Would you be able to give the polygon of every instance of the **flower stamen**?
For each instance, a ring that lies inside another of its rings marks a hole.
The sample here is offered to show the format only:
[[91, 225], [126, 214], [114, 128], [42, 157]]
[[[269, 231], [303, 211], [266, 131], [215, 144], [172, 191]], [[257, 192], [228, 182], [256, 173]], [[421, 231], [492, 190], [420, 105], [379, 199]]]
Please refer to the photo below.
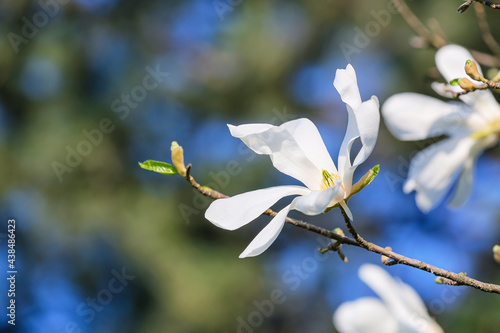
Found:
[[[324, 190], [326, 189], [334, 186], [337, 180], [342, 179], [339, 175], [335, 173], [331, 173], [326, 170], [322, 170], [323, 180], [322, 178], [321, 185], [321, 189]], [[343, 183], [341, 186], [345, 192], [345, 188]]]
[[496, 120], [490, 122], [487, 127], [483, 130], [474, 132], [470, 136], [475, 139], [481, 139], [487, 137], [492, 134], [497, 134], [497, 136], [500, 136], [500, 120], [496, 119]]

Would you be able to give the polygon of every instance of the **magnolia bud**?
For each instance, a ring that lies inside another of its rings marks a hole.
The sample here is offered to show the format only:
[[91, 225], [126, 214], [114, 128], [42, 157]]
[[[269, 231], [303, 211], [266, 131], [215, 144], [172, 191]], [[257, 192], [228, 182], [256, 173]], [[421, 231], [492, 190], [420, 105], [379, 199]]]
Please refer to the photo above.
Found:
[[345, 236], [345, 235], [342, 229], [338, 228], [336, 228], [332, 231], [335, 233], [341, 236]]
[[[388, 257], [384, 255], [382, 255], [381, 258], [382, 263], [385, 265], [387, 265], [390, 261], [391, 259]], [[392, 248], [390, 247], [385, 247], [386, 250], [392, 251]]]
[[375, 165], [372, 169], [368, 170], [368, 171], [357, 183], [352, 186], [351, 192], [349, 196], [349, 198], [360, 191], [365, 187], [370, 184], [373, 180], [378, 174], [380, 169], [379, 165]]
[[455, 79], [451, 81], [450, 82], [451, 85], [456, 86], [458, 85], [459, 86], [463, 89], [467, 91], [475, 90], [473, 89], [476, 87], [469, 79], [465, 78], [458, 78], [460, 79]]
[[447, 285], [454, 284], [449, 279], [442, 277], [438, 277], [435, 279], [435, 283], [439, 284], [443, 284]]
[[178, 172], [181, 176], [185, 177], [187, 171], [184, 162], [183, 150], [181, 146], [179, 146], [177, 142], [173, 141], [171, 145], [171, 153], [173, 165], [174, 165]]
[[496, 245], [493, 247], [494, 259], [497, 263], [500, 263], [500, 245]]
[[467, 60], [465, 66], [465, 72], [473, 79], [479, 81], [483, 81], [485, 80], [479, 72], [477, 66], [475, 62], [471, 60]]

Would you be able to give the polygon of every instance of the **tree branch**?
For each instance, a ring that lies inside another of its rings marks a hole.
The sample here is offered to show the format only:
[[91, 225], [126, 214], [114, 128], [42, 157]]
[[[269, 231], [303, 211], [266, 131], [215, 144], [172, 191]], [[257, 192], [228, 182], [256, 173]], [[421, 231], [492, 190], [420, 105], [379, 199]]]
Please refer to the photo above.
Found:
[[[488, 284], [466, 276], [464, 273], [454, 273], [418, 260], [407, 257], [372, 243], [365, 240], [358, 234], [344, 210], [341, 207], [341, 212], [347, 227], [353, 238], [343, 236], [331, 231], [312, 224], [287, 217], [286, 222], [293, 225], [310, 231], [331, 239], [335, 240], [339, 243], [360, 247], [391, 259], [393, 261], [382, 261], [389, 266], [399, 264], [410, 266], [433, 274], [442, 278], [436, 282], [443, 281], [450, 285], [465, 285], [487, 292], [500, 294], [500, 285]], [[229, 198], [221, 193], [204, 187], [197, 183], [194, 178], [190, 175], [191, 165], [187, 165], [187, 169], [186, 180], [196, 189], [202, 194], [213, 199]], [[277, 213], [270, 209], [262, 213], [274, 217]]]
[[468, 0], [462, 4], [457, 10], [460, 13], [462, 13], [466, 11], [471, 6], [473, 2], [477, 2], [493, 9], [500, 9], [500, 4], [495, 3], [485, 0]]
[[500, 47], [498, 43], [493, 36], [491, 32], [490, 28], [486, 19], [486, 15], [484, 7], [477, 3], [474, 6], [474, 8], [476, 15], [478, 27], [480, 28], [481, 34], [484, 41], [493, 53], [498, 57], [500, 57]]
[[440, 36], [429, 31], [408, 6], [404, 0], [393, 0], [394, 3], [397, 9], [403, 18], [407, 23], [416, 33], [433, 46], [437, 49], [445, 45], [446, 45], [446, 41]]
[[[414, 31], [418, 35], [427, 43], [437, 49], [438, 49], [447, 44], [447, 42], [441, 32], [437, 33], [436, 29], [430, 30], [426, 28], [424, 24], [419, 19], [410, 9], [404, 0], [392, 0], [400, 14], [407, 23]], [[500, 62], [497, 57], [478, 51], [471, 50], [473, 57], [481, 64], [492, 67], [499, 66]], [[466, 10], [474, 0], [468, 0], [472, 2], [467, 6]], [[467, 5], [466, 1], [462, 6]]]

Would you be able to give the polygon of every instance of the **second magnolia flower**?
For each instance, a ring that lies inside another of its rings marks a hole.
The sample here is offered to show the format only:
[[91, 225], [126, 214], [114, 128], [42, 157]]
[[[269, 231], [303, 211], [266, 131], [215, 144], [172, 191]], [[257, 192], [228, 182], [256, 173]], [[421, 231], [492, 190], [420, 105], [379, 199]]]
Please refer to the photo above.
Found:
[[[393, 135], [401, 140], [421, 140], [446, 135], [446, 138], [419, 152], [411, 162], [407, 180], [404, 185], [404, 192], [417, 191], [416, 200], [418, 206], [423, 212], [427, 212], [441, 202], [458, 178], [449, 206], [454, 207], [462, 206], [468, 199], [472, 191], [473, 178], [476, 161], [482, 152], [498, 143], [500, 130], [500, 106], [491, 92], [487, 90], [476, 90], [460, 96], [461, 102], [445, 102], [432, 97], [414, 93], [402, 93], [391, 96], [383, 105], [382, 110], [386, 125]], [[436, 52], [436, 66], [447, 81], [467, 77], [464, 67], [468, 60], [474, 60], [469, 51], [459, 45], [446, 45]], [[433, 84], [433, 88], [445, 97], [453, 97], [452, 93], [464, 92], [459, 86]], [[476, 84], [482, 84], [470, 78], [470, 81]], [[480, 74], [482, 69], [477, 68]]]
[[[317, 215], [337, 204], [341, 205], [352, 220], [352, 215], [344, 200], [351, 194], [353, 174], [358, 165], [365, 161], [372, 152], [377, 139], [380, 120], [378, 99], [374, 95], [368, 101], [362, 102], [357, 83], [356, 75], [353, 66], [349, 65], [344, 69], [337, 70], [334, 85], [346, 105], [348, 113], [348, 124], [345, 136], [339, 153], [337, 170], [316, 127], [310, 120], [303, 118], [287, 122], [278, 127], [268, 124], [249, 124], [237, 126], [228, 125], [232, 135], [240, 139], [251, 149], [258, 154], [269, 155], [275, 168], [283, 173], [293, 177], [302, 182], [306, 186], [279, 186], [248, 192], [230, 198], [215, 200], [206, 211], [205, 217], [216, 226], [229, 230], [235, 230], [251, 222], [282, 198], [287, 196], [298, 195], [292, 202], [280, 211], [265, 228], [261, 231], [241, 254], [240, 258], [256, 256], [265, 251], [275, 240], [283, 228], [288, 212], [293, 209], [308, 215]], [[351, 164], [350, 152], [352, 144], [358, 137], [361, 141], [362, 147]]]

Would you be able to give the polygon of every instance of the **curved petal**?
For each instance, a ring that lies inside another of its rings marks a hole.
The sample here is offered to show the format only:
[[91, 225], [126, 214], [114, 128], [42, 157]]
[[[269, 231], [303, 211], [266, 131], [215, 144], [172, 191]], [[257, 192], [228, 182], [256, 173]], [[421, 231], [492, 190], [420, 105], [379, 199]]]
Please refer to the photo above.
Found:
[[364, 282], [380, 296], [391, 313], [399, 323], [401, 331], [422, 333], [431, 332], [440, 332], [433, 330], [437, 325], [429, 316], [425, 305], [420, 297], [412, 287], [400, 281], [395, 279], [385, 270], [378, 266], [370, 264], [363, 264], [359, 270], [359, 277]]
[[345, 69], [337, 69], [334, 81], [334, 86], [339, 93], [343, 102], [350, 106], [353, 109], [357, 109], [362, 102], [360, 94], [358, 87], [356, 74], [354, 68], [349, 63]]
[[445, 83], [439, 82], [432, 82], [431, 84], [431, 88], [438, 94], [443, 97], [450, 98], [454, 98], [454, 95], [452, 91], [449, 87], [450, 87], [450, 85]]
[[[450, 81], [457, 78], [461, 78], [468, 77], [465, 71], [465, 65], [467, 60], [475, 61], [475, 60], [470, 52], [462, 46], [454, 44], [448, 44], [439, 49], [436, 53], [435, 58], [436, 65], [439, 71], [446, 81]], [[470, 79], [473, 82], [477, 84], [481, 84], [481, 82]], [[481, 66], [477, 66], [480, 74], [482, 75], [482, 71], [480, 67]], [[459, 86], [458, 88], [463, 91]]]
[[228, 124], [227, 125], [230, 130], [230, 131], [233, 136], [238, 138], [243, 137], [249, 135], [253, 135], [261, 133], [266, 131], [276, 126], [270, 124], [262, 123], [256, 123], [252, 124], [247, 124], [236, 126], [235, 126]]
[[281, 231], [285, 223], [285, 220], [290, 209], [291, 205], [288, 205], [279, 212], [271, 221], [252, 241], [247, 247], [240, 255], [239, 258], [251, 257], [259, 255], [265, 251], [276, 239]]
[[[387, 271], [380, 267], [372, 264], [365, 264], [360, 267], [358, 274], [361, 280], [380, 296], [391, 311], [391, 313], [398, 315], [398, 317], [413, 313], [421, 315], [427, 313], [425, 305], [420, 297], [413, 288], [406, 284], [393, 278]], [[398, 318], [398, 321], [404, 321], [403, 318]], [[402, 312], [401, 310], [406, 310]]]
[[[461, 46], [450, 44], [452, 45], [447, 45], [438, 50], [435, 57], [436, 64], [440, 72], [448, 82], [454, 79], [466, 77], [476, 84], [482, 84], [481, 82], [470, 79], [466, 73], [464, 68], [467, 60], [471, 60], [475, 61], [470, 52]], [[488, 117], [496, 117], [500, 116], [500, 108], [493, 95], [489, 90], [477, 90], [460, 96], [460, 99]], [[460, 92], [464, 90], [457, 86], [449, 86], [449, 88], [455, 92]], [[482, 71], [480, 66], [477, 66], [479, 72], [482, 76]]]
[[453, 208], [457, 208], [465, 204], [469, 197], [472, 191], [473, 176], [477, 159], [480, 154], [486, 149], [496, 144], [497, 140], [496, 135], [490, 135], [490, 136], [479, 141], [471, 148], [471, 151], [464, 164], [463, 170], [461, 171], [456, 188], [453, 195], [448, 204], [448, 206]]
[[462, 127], [469, 114], [474, 111], [462, 104], [444, 102], [435, 98], [415, 93], [402, 93], [391, 96], [382, 106], [382, 114], [384, 117], [385, 123], [391, 133], [400, 140], [419, 140], [451, 133], [454, 127]]
[[[280, 126], [271, 126], [264, 130], [263, 125], [255, 126], [255, 124], [235, 126], [229, 125], [228, 126], [233, 136], [241, 139], [247, 146], [258, 154], [266, 154], [270, 156], [274, 166], [280, 171], [299, 180], [312, 190], [319, 190], [322, 177], [322, 170], [325, 169], [331, 172], [336, 172], [333, 162], [316, 127], [310, 120], [304, 118], [285, 123]], [[257, 129], [259, 132], [252, 132]]]
[[205, 213], [205, 218], [218, 227], [229, 230], [235, 230], [252, 221], [262, 214], [266, 210], [282, 198], [291, 195], [305, 195], [311, 192], [307, 188], [299, 186], [278, 186], [249, 192], [241, 194], [228, 198], [215, 200], [208, 208]]
[[296, 120], [288, 121], [281, 126], [291, 133], [297, 143], [301, 148], [311, 162], [321, 170], [326, 170], [330, 172], [336, 173], [337, 170], [330, 155], [318, 130], [312, 121], [306, 118], [302, 118]]
[[464, 163], [464, 167], [460, 174], [458, 179], [457, 186], [452, 197], [448, 203], [448, 206], [452, 208], [458, 208], [462, 206], [466, 203], [470, 196], [472, 192], [473, 179], [473, 175], [475, 168], [476, 160], [477, 156], [475, 157], [469, 156]]
[[[362, 103], [357, 83], [356, 75], [353, 67], [349, 64], [345, 70], [341, 69], [337, 70], [334, 85], [340, 95], [343, 102], [346, 103], [348, 114], [348, 123], [346, 133], [340, 149], [338, 162], [339, 174], [343, 176], [351, 166], [350, 151], [353, 143], [356, 138], [360, 137], [362, 147], [358, 153], [354, 161], [354, 167], [362, 163], [371, 153], [374, 147], [378, 134], [380, 120], [378, 99], [374, 96], [369, 100]], [[344, 185], [348, 194], [352, 184], [352, 178], [344, 178]]]
[[338, 307], [333, 316], [333, 324], [340, 333], [399, 333], [398, 324], [396, 320], [382, 302], [378, 299], [370, 297], [365, 297], [349, 302], [345, 302]]
[[341, 147], [339, 151], [338, 162], [338, 166], [339, 174], [343, 176], [346, 172], [351, 166], [351, 158], [350, 153], [352, 145], [359, 136], [359, 132], [357, 124], [355, 115], [353, 109], [347, 104], [348, 118], [348, 122], [346, 131]]
[[414, 190], [417, 191], [416, 200], [418, 206], [423, 212], [427, 212], [441, 201], [450, 187], [458, 171], [464, 164], [476, 140], [468, 136], [464, 137], [453, 137], [446, 139], [431, 146], [418, 153], [411, 162], [408, 178], [404, 186], [404, 192], [408, 193]]
[[343, 200], [339, 202], [340, 205], [344, 210], [350, 220], [353, 221], [353, 217], [352, 213], [347, 205], [347, 203]]
[[313, 216], [320, 214], [325, 211], [328, 206], [337, 202], [331, 202], [335, 198], [340, 196], [340, 200], [343, 200], [344, 192], [341, 186], [343, 181], [339, 180], [331, 187], [322, 191], [312, 191], [310, 194], [299, 197], [294, 200], [294, 203], [291, 208], [299, 211], [307, 215]]
[[355, 112], [356, 120], [362, 146], [353, 163], [353, 166], [358, 166], [366, 160], [373, 150], [377, 140], [380, 121], [379, 103], [376, 96], [372, 96], [370, 100], [363, 102]]
[[[373, 96], [370, 100], [364, 102], [353, 112], [349, 112], [349, 117], [354, 119], [357, 136], [350, 138], [348, 137], [355, 131], [348, 127], [346, 134], [339, 153], [339, 172], [344, 182], [345, 191], [349, 196], [352, 186], [352, 180], [355, 169], [366, 160], [373, 150], [377, 139], [380, 121], [379, 106], [377, 97]], [[359, 136], [362, 146], [354, 160], [353, 164], [350, 163], [350, 152], [353, 141]], [[350, 118], [349, 123], [353, 123]]]
[[357, 82], [356, 74], [354, 69], [349, 63], [345, 69], [337, 69], [334, 81], [334, 86], [340, 95], [341, 99], [346, 105], [348, 113], [348, 121], [346, 133], [340, 149], [338, 162], [339, 172], [342, 175], [349, 166], [350, 168], [350, 158], [349, 154], [352, 143], [355, 138], [359, 137], [359, 132], [356, 121], [355, 110], [360, 106], [362, 102]]

